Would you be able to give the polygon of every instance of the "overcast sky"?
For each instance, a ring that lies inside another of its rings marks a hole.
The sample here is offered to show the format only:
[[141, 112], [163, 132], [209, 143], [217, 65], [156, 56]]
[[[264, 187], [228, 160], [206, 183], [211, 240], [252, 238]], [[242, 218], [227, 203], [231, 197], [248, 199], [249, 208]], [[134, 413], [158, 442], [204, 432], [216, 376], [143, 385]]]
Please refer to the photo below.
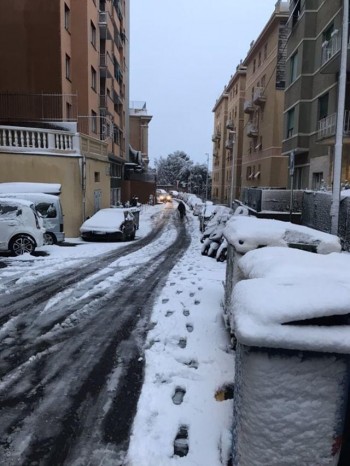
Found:
[[177, 150], [184, 150], [194, 162], [207, 163], [206, 153], [212, 154], [213, 113], [212, 108], [241, 60], [245, 58], [251, 41], [256, 39], [273, 12], [277, 0], [131, 0], [130, 37], [130, 100], [139, 101], [146, 101], [148, 112], [153, 118], [149, 126], [149, 153], [152, 167], [156, 158], [167, 155]]

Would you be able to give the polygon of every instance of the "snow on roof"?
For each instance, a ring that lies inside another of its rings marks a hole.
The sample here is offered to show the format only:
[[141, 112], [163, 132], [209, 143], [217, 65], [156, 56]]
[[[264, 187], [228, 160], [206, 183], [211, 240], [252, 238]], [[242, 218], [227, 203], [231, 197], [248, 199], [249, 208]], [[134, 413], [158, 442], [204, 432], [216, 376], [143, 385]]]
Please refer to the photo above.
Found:
[[267, 219], [260, 219], [255, 217], [237, 216], [233, 216], [227, 225], [224, 231], [224, 235], [228, 242], [233, 245], [236, 250], [243, 254], [254, 249], [264, 246], [287, 246], [291, 243], [304, 243], [314, 245], [318, 253], [325, 254], [332, 252], [340, 252], [341, 248], [340, 239], [333, 235], [315, 230], [311, 228], [282, 221]]
[[5, 183], [0, 183], [0, 193], [40, 193], [61, 194], [61, 184], [51, 183], [42, 183], [20, 182], [9, 182]]
[[25, 199], [29, 199], [31, 202], [36, 201], [46, 202], [50, 201], [54, 202], [59, 200], [58, 199], [57, 195], [48, 194], [40, 192], [37, 193], [33, 192], [26, 193], [24, 192], [6, 193], [2, 194], [0, 191], [0, 197], [2, 198], [6, 197], [8, 198]]
[[[322, 324], [322, 320], [305, 322], [311, 319], [318, 319], [331, 316], [345, 316], [350, 314], [350, 283], [348, 279], [350, 272], [350, 255], [346, 253], [335, 253], [328, 255], [319, 255], [299, 250], [286, 248], [263, 248], [249, 252], [239, 260], [238, 264], [246, 279], [239, 282], [235, 287], [233, 293], [233, 318], [236, 335], [239, 342], [252, 346], [350, 354], [350, 334], [348, 325], [330, 325]], [[300, 321], [304, 321], [304, 325], [300, 325]]]
[[33, 205], [33, 202], [28, 200], [23, 199], [13, 198], [1, 197], [0, 199], [0, 203], [4, 204], [17, 206], [20, 205], [24, 205], [29, 207]]

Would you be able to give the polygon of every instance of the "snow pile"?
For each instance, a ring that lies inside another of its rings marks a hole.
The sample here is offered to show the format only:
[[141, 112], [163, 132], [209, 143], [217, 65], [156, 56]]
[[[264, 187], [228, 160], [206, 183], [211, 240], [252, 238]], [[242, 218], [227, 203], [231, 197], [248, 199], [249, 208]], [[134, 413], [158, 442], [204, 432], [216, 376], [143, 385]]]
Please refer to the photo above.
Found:
[[340, 316], [349, 314], [350, 284], [347, 277], [350, 272], [350, 256], [346, 254], [334, 254], [323, 256], [293, 249], [275, 248], [267, 248], [249, 252], [239, 260], [239, 268], [246, 279], [237, 283], [233, 291], [232, 303], [233, 325], [236, 330], [236, 336], [241, 343], [254, 346], [342, 353], [350, 353], [350, 333], [348, 327], [339, 325], [321, 326], [311, 322], [307, 325], [293, 325], [293, 321], [300, 321], [331, 316]]
[[291, 243], [304, 243], [312, 245], [316, 247], [318, 253], [325, 254], [332, 252], [340, 252], [341, 248], [340, 241], [338, 237], [303, 226], [277, 220], [263, 219], [259, 219], [254, 217], [238, 216], [233, 216], [227, 225], [224, 234], [228, 242], [233, 245], [236, 251], [243, 254], [254, 249], [266, 246], [287, 246]]

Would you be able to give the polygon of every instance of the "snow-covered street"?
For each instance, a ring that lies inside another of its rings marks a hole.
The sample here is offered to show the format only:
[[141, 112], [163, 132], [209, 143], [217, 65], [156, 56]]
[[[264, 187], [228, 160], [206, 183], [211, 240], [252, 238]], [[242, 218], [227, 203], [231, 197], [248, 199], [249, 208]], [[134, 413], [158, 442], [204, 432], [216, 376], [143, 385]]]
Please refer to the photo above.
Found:
[[200, 255], [198, 219], [189, 214], [184, 225], [180, 222], [171, 204], [143, 207], [135, 243], [83, 243], [78, 239], [71, 239], [72, 247], [46, 246], [38, 249], [36, 257], [26, 256], [11, 258], [3, 254], [0, 258], [0, 320], [1, 380], [0, 384], [1, 422], [0, 464], [6, 466], [22, 464], [112, 465], [149, 466], [176, 464], [210, 466], [227, 465], [233, 400], [216, 401], [222, 398], [219, 391], [233, 382], [234, 360], [223, 324], [221, 306], [225, 265]]

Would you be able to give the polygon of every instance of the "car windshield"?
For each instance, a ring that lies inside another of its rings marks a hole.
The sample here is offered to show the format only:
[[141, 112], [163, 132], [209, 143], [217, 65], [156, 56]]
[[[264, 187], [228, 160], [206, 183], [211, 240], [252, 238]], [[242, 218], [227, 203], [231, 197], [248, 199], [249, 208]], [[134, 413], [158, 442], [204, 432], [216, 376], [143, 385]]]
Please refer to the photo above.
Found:
[[35, 205], [37, 211], [40, 213], [42, 217], [47, 218], [56, 218], [57, 216], [57, 212], [55, 207], [53, 203], [44, 202], [40, 202]]

